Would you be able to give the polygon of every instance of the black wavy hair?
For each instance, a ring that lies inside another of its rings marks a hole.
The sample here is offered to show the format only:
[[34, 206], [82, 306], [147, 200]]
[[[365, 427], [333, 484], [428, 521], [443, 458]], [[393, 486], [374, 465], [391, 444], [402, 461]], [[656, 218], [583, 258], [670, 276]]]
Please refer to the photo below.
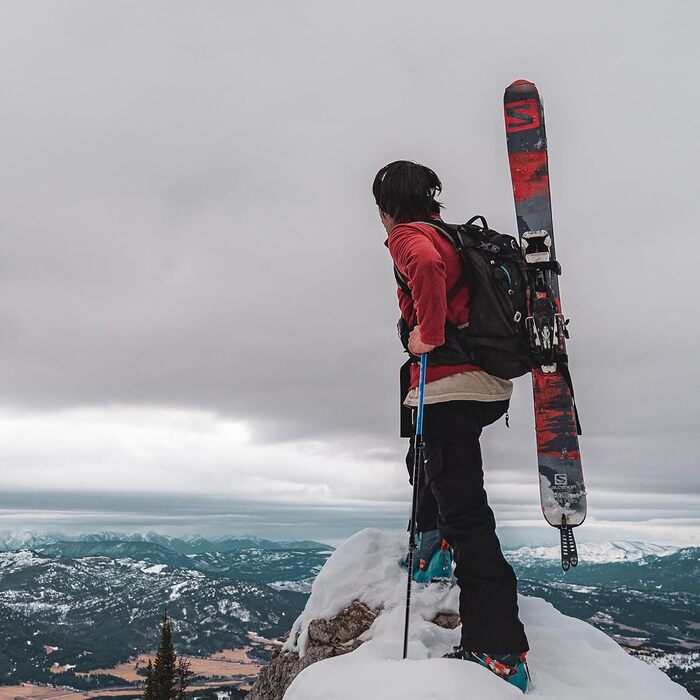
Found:
[[439, 214], [442, 204], [434, 199], [442, 190], [442, 184], [435, 172], [426, 166], [410, 161], [401, 160], [392, 162], [380, 169], [374, 180], [372, 189], [375, 200], [380, 210], [393, 218], [397, 224], [429, 218], [435, 214]]

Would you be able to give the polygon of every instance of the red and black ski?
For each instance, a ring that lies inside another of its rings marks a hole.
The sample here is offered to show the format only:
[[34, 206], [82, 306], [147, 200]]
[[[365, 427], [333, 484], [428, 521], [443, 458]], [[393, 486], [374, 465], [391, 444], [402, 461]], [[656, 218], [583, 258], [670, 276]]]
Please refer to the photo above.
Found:
[[549, 524], [560, 529], [562, 550], [562, 565], [565, 570], [577, 565], [578, 560], [572, 528], [583, 523], [586, 515], [586, 496], [578, 440], [580, 432], [566, 353], [567, 323], [562, 313], [558, 277], [562, 272], [555, 253], [552, 219], [547, 148], [543, 107], [536, 85], [520, 79], [506, 89], [504, 99], [506, 133], [518, 228], [528, 274], [529, 292], [527, 325], [531, 344], [539, 365], [532, 372], [541, 502], [543, 515]]

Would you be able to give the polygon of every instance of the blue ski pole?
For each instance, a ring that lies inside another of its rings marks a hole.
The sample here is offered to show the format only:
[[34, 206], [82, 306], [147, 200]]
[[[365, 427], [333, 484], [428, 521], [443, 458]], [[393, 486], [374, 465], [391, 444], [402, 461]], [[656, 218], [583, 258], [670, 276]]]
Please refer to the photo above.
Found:
[[409, 532], [408, 570], [406, 604], [405, 623], [403, 647], [403, 659], [407, 658], [410, 608], [414, 554], [416, 547], [416, 522], [420, 475], [422, 470], [423, 434], [423, 418], [425, 379], [427, 363], [427, 352], [420, 355], [420, 374], [418, 390], [418, 402], [414, 446], [414, 456], [412, 482], [413, 486], [412, 507]]

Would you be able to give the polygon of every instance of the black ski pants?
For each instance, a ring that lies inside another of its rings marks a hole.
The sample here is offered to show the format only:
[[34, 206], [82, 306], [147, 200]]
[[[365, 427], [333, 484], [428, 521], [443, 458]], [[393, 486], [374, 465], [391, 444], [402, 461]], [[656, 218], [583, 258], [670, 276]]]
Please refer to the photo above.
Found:
[[[453, 549], [457, 582], [460, 588], [459, 608], [462, 624], [461, 644], [467, 650], [499, 655], [527, 651], [529, 647], [523, 626], [519, 619], [517, 600], [517, 581], [514, 571], [504, 558], [496, 532], [494, 514], [487, 502], [479, 440], [483, 427], [495, 421], [505, 413], [509, 402], [452, 401], [424, 406], [424, 469], [420, 475], [417, 526], [419, 532], [438, 529]], [[410, 476], [413, 470], [413, 444], [406, 458]]]

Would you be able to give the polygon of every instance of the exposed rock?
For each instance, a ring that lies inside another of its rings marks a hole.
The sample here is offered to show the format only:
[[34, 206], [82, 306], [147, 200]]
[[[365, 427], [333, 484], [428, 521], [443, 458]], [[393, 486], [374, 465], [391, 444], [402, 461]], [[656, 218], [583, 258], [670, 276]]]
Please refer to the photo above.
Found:
[[355, 639], [371, 626], [377, 616], [375, 612], [359, 601], [354, 601], [346, 608], [330, 620], [316, 619], [310, 622], [308, 629], [310, 641], [325, 645], [343, 645]]
[[447, 613], [438, 613], [432, 621], [435, 624], [443, 628], [448, 629], [455, 629], [460, 625], [461, 621], [459, 614]]
[[378, 614], [359, 601], [353, 601], [350, 605], [330, 620], [315, 619], [310, 622], [308, 628], [308, 638], [305, 653], [302, 657], [296, 652], [279, 651], [260, 672], [248, 696], [248, 700], [281, 700], [292, 681], [306, 667], [318, 661], [350, 652], [362, 644], [358, 637], [372, 625]]

